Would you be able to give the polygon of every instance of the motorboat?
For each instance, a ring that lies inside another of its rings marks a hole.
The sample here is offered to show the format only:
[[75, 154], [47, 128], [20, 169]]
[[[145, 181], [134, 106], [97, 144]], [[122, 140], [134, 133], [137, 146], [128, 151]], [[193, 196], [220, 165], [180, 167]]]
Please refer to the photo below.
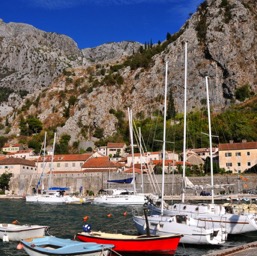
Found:
[[27, 225], [29, 224], [24, 225], [9, 223], [1, 223], [0, 226], [0, 240], [1, 238], [4, 242], [13, 241], [20, 241], [21, 239], [25, 239], [33, 237], [42, 237], [45, 235], [46, 231], [49, 227], [48, 226], [32, 225]]
[[31, 239], [21, 240], [19, 245], [16, 247], [19, 249], [24, 249], [28, 255], [33, 256], [45, 256], [49, 255], [50, 256], [57, 255], [62, 256], [60, 255], [67, 256], [71, 255], [74, 256], [107, 256], [111, 254], [112, 249], [115, 245], [109, 244], [86, 243], [69, 239], [58, 238], [54, 236], [44, 236], [46, 237]]

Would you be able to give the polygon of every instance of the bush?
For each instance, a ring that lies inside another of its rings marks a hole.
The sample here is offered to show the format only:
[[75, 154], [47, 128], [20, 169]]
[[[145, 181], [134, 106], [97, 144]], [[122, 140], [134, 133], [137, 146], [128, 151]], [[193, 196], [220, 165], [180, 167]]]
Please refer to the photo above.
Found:
[[241, 87], [236, 89], [235, 94], [236, 99], [240, 101], [244, 101], [245, 99], [250, 97], [251, 95], [250, 87], [249, 85], [245, 85]]

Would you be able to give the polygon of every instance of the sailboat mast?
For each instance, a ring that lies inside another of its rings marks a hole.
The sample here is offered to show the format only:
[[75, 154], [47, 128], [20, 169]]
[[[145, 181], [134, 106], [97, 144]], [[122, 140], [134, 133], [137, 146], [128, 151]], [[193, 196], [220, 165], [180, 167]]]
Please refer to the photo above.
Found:
[[51, 161], [51, 165], [49, 179], [48, 188], [52, 187], [52, 177], [53, 165], [54, 155], [56, 140], [56, 133], [54, 133], [54, 138], [52, 152]]
[[136, 186], [135, 175], [134, 158], [134, 147], [133, 136], [133, 132], [132, 115], [132, 109], [131, 111], [128, 107], [128, 112], [129, 124], [130, 138], [131, 144], [131, 148], [132, 162], [133, 178], [133, 191], [135, 195], [136, 192]]
[[206, 75], [206, 85], [207, 103], [208, 118], [209, 136], [210, 160], [210, 165], [211, 183], [211, 191], [212, 203], [214, 203], [214, 187], [213, 170], [213, 159], [212, 142], [212, 134], [211, 125], [210, 108], [209, 95], [208, 82], [208, 78]]
[[142, 152], [143, 154], [142, 146], [142, 136], [141, 129], [139, 126], [139, 141], [140, 157], [140, 164], [141, 180], [141, 190], [143, 194], [144, 192], [144, 178], [142, 164], [143, 159], [142, 158]]
[[185, 184], [186, 166], [186, 130], [187, 112], [187, 42], [185, 42], [185, 73], [184, 90], [184, 121], [183, 142], [183, 165], [182, 182], [182, 196], [181, 200], [183, 204], [185, 200]]
[[166, 62], [165, 75], [165, 82], [164, 99], [164, 117], [163, 137], [163, 145], [162, 154], [163, 152], [162, 161], [162, 184], [161, 199], [162, 197], [161, 204], [161, 213], [163, 216], [164, 206], [164, 191], [165, 173], [165, 168], [166, 150], [166, 126], [167, 100], [167, 89], [168, 79], [167, 81], [168, 73], [168, 62]]

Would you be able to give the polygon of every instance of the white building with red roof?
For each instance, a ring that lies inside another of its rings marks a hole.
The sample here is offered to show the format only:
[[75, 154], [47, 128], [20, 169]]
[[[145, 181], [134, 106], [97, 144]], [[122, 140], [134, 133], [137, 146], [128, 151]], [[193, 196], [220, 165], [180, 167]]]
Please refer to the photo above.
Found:
[[[150, 164], [152, 161], [157, 160], [161, 160], [162, 158], [162, 152], [147, 152], [141, 155], [140, 153], [135, 153], [134, 156], [134, 164]], [[179, 156], [177, 153], [169, 152], [167, 150], [166, 155], [166, 159], [168, 159], [178, 161]], [[126, 166], [128, 167], [132, 166], [132, 160], [133, 162], [132, 156], [130, 153], [127, 157], [127, 161]]]
[[6, 172], [14, 174], [12, 175], [15, 176], [16, 176], [24, 174], [32, 174], [36, 172], [36, 166], [34, 161], [32, 161], [20, 158], [15, 158], [11, 157], [9, 158], [5, 158], [1, 160], [0, 161], [0, 175], [1, 175]]
[[113, 163], [115, 162], [110, 161], [109, 157], [105, 156], [103, 157], [93, 157], [91, 158], [83, 164], [82, 169], [83, 172], [117, 172], [121, 170], [122, 169], [122, 165], [118, 163]]
[[61, 172], [76, 172], [81, 171], [81, 168], [84, 163], [93, 156], [93, 153], [87, 153], [83, 154], [66, 154], [54, 155], [53, 159], [51, 155], [41, 156], [36, 163], [38, 170], [39, 173], [44, 172], [42, 171], [49, 172], [52, 168], [52, 171], [56, 173]]
[[107, 156], [113, 157], [118, 156], [122, 157], [123, 156], [124, 156], [126, 152], [125, 153], [126, 147], [127, 147], [125, 143], [113, 143], [109, 142], [107, 145], [106, 152]]
[[8, 143], [4, 144], [4, 145], [2, 149], [3, 152], [11, 152], [9, 153], [17, 152], [24, 149], [24, 146], [21, 144], [15, 143], [17, 144]]

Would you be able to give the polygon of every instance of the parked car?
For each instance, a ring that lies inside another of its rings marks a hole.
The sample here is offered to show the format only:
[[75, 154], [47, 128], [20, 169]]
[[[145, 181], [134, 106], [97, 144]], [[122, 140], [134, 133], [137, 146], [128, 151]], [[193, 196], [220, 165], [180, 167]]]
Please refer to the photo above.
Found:
[[201, 191], [200, 196], [211, 196], [211, 193], [206, 191]]

